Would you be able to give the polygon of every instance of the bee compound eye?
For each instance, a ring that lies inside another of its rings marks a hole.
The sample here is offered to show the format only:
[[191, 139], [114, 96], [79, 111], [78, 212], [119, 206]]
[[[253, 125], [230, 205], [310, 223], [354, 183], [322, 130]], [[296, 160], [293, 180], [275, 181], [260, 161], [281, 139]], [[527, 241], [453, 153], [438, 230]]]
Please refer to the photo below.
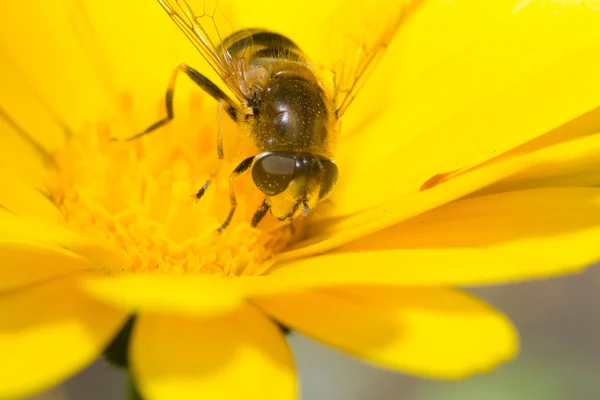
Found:
[[323, 168], [323, 172], [320, 191], [319, 196], [319, 200], [326, 196], [331, 192], [337, 181], [338, 177], [338, 169], [336, 165], [333, 160], [325, 160], [320, 161]]
[[288, 155], [272, 154], [268, 154], [258, 158], [255, 162], [252, 169], [252, 177], [255, 184], [262, 192], [268, 196], [274, 196], [284, 191], [295, 176], [296, 162], [294, 158]]

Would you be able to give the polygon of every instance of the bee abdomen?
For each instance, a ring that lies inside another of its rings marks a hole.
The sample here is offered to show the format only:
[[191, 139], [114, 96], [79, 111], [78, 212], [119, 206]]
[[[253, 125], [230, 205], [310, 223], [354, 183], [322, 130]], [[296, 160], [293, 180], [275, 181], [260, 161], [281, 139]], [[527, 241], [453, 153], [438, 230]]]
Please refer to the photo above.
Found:
[[221, 44], [234, 58], [239, 58], [244, 52], [251, 51], [250, 59], [265, 58], [269, 58], [282, 59], [299, 62], [306, 62], [302, 52], [296, 44], [285, 36], [272, 32], [260, 29], [250, 29], [237, 32], [227, 37]]

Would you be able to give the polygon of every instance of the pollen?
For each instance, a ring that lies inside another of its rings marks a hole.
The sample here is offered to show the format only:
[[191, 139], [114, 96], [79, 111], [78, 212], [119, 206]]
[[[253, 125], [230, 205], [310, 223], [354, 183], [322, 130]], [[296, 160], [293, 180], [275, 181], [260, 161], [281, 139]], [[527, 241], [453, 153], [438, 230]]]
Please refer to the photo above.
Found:
[[[73, 135], [65, 148], [55, 155], [58, 168], [51, 178], [52, 199], [61, 211], [65, 224], [81, 233], [112, 242], [126, 251], [131, 260], [129, 269], [118, 271], [106, 270], [107, 274], [124, 273], [212, 274], [228, 276], [255, 275], [261, 272], [261, 264], [301, 237], [303, 230], [302, 216], [292, 222], [281, 222], [269, 215], [254, 229], [249, 222], [263, 199], [248, 173], [234, 182], [238, 206], [231, 224], [222, 232], [217, 231], [230, 209], [228, 175], [243, 158], [255, 150], [244, 142], [233, 121], [222, 121], [224, 139], [230, 143], [225, 149], [225, 159], [221, 161], [217, 157], [216, 140], [218, 125], [216, 107], [206, 106], [202, 98], [192, 96], [188, 113], [146, 136], [132, 141], [111, 141], [112, 137], [126, 137], [136, 133], [127, 121], [105, 121]], [[211, 183], [203, 197], [198, 200], [194, 196], [211, 176]]]

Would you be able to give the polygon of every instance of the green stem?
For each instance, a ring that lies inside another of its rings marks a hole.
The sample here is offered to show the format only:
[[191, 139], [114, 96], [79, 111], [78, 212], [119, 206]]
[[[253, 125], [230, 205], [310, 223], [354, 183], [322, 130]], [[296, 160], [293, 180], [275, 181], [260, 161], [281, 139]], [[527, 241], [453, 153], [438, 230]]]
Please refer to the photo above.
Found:
[[127, 400], [142, 400], [142, 399], [131, 375], [129, 375], [127, 389]]
[[131, 317], [103, 353], [107, 361], [115, 367], [124, 368], [128, 368], [127, 351], [133, 327], [135, 321], [135, 317]]

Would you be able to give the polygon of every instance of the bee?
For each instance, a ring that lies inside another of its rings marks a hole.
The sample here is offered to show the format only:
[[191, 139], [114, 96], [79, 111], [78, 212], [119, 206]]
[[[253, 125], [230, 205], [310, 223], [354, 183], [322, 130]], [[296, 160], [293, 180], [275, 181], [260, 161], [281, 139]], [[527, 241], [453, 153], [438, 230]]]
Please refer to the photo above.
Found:
[[[250, 225], [256, 227], [268, 211], [280, 220], [289, 220], [300, 214], [307, 216], [317, 203], [331, 192], [336, 184], [339, 172], [334, 159], [335, 139], [340, 128], [340, 119], [360, 89], [372, 67], [383, 52], [406, 14], [407, 7], [403, 8], [396, 19], [385, 28], [370, 46], [363, 46], [363, 53], [352, 67], [333, 72], [333, 90], [329, 90], [317, 67], [291, 39], [275, 32], [262, 29], [248, 29], [235, 32], [217, 44], [211, 38], [203, 22], [185, 0], [158, 0], [163, 8], [216, 72], [233, 96], [229, 96], [210, 80], [188, 65], [182, 64], [176, 68], [170, 80], [166, 94], [166, 106], [167, 116], [151, 125], [142, 132], [125, 140], [137, 139], [165, 125], [174, 118], [173, 100], [176, 77], [183, 73], [218, 102], [219, 116], [224, 112], [248, 134], [260, 153], [244, 159], [229, 175], [230, 212], [217, 231], [223, 232], [233, 219], [237, 204], [233, 181], [250, 169], [254, 184], [264, 195], [263, 201], [254, 214]], [[222, 133], [219, 128], [217, 135], [217, 153], [220, 160], [224, 158]], [[199, 200], [212, 183], [209, 178], [195, 196]], [[352, 71], [350, 76], [343, 71]]]

